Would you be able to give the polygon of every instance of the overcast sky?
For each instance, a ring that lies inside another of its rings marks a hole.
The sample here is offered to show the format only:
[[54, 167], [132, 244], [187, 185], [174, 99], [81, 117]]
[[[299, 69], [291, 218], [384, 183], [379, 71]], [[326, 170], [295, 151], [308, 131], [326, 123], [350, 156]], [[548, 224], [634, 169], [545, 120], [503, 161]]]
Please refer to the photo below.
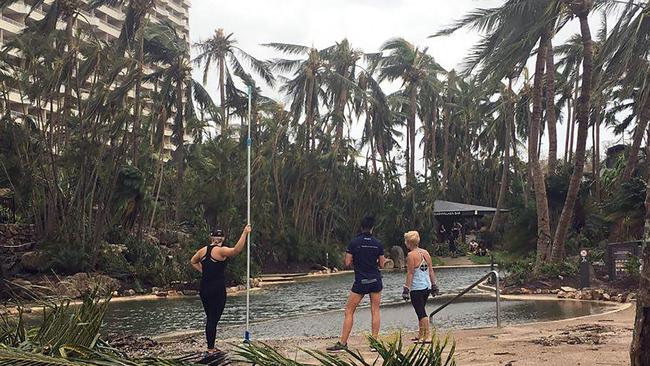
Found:
[[[271, 42], [294, 43], [322, 48], [329, 46], [346, 37], [354, 47], [369, 52], [376, 51], [385, 40], [395, 37], [403, 37], [416, 45], [429, 48], [429, 52], [445, 69], [460, 68], [464, 57], [473, 44], [478, 40], [478, 34], [461, 31], [449, 37], [431, 39], [427, 37], [476, 7], [492, 7], [501, 4], [503, 0], [322, 0], [193, 0], [190, 12], [190, 32], [192, 43], [210, 37], [216, 28], [223, 28], [228, 33], [233, 33], [240, 47], [260, 59], [270, 59], [281, 56], [260, 44]], [[208, 89], [216, 100], [217, 94], [217, 70], [210, 75]], [[559, 157], [563, 156], [565, 132], [564, 126], [558, 126]], [[572, 24], [555, 40], [556, 45], [569, 34], [580, 31], [577, 24]], [[601, 135], [603, 147], [610, 146], [617, 138], [605, 130]], [[266, 93], [284, 100], [278, 93], [267, 88]], [[599, 22], [595, 18], [592, 24], [594, 35]], [[199, 81], [203, 77], [199, 70], [195, 70], [195, 76]], [[591, 135], [586, 146], [591, 148]], [[545, 139], [543, 149], [547, 150], [547, 143]]]

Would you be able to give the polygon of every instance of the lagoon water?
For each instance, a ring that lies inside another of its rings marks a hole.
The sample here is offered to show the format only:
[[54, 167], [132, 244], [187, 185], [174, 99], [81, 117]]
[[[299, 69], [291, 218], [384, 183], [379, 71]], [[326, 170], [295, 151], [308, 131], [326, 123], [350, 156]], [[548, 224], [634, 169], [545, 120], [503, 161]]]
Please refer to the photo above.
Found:
[[[270, 286], [251, 293], [251, 331], [256, 339], [326, 336], [336, 336], [340, 331], [346, 297], [353, 280], [353, 274], [342, 274], [337, 276], [302, 279], [297, 282]], [[105, 319], [105, 331], [112, 333], [151, 337], [185, 331], [201, 330], [204, 325], [204, 315], [200, 299], [196, 297], [177, 298], [119, 302], [112, 303]], [[502, 301], [502, 319], [504, 324], [513, 324], [532, 321], [560, 319], [603, 312], [610, 307], [597, 304], [565, 301]], [[472, 295], [461, 298], [461, 302], [454, 303], [436, 315], [433, 321], [434, 326], [445, 329], [482, 327], [495, 325], [495, 299], [486, 296]], [[400, 300], [405, 274], [400, 272], [384, 272], [384, 289], [382, 299], [382, 331], [394, 329], [417, 329], [417, 320], [410, 304]], [[436, 270], [437, 282], [443, 295], [455, 294], [487, 273], [487, 268], [455, 268]], [[245, 293], [229, 297], [218, 331], [219, 338], [242, 337], [245, 320]], [[355, 332], [370, 330], [370, 314], [367, 297], [362, 303], [355, 319]], [[447, 300], [443, 298], [430, 299], [426, 309], [430, 312]]]

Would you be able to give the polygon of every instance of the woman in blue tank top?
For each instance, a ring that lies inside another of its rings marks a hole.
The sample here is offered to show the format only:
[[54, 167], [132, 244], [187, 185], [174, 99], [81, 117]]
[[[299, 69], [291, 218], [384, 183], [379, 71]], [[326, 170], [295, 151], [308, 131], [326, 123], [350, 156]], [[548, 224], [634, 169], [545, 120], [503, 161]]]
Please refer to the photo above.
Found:
[[435, 296], [439, 292], [435, 282], [435, 275], [430, 254], [426, 250], [419, 248], [420, 238], [417, 231], [410, 231], [404, 234], [406, 248], [409, 250], [406, 261], [407, 269], [407, 276], [402, 295], [405, 300], [410, 299], [418, 318], [419, 326], [419, 330], [418, 337], [412, 340], [416, 342], [430, 342], [429, 321], [425, 307], [427, 299], [429, 295]]

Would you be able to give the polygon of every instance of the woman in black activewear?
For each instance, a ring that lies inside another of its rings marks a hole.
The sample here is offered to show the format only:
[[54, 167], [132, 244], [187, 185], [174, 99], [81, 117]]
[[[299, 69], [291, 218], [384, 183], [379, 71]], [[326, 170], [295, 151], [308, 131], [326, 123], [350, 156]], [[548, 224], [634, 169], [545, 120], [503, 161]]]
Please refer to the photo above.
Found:
[[225, 276], [226, 260], [239, 254], [245, 246], [247, 237], [251, 231], [251, 226], [247, 225], [244, 229], [236, 245], [232, 248], [223, 246], [224, 238], [223, 230], [215, 230], [210, 234], [211, 244], [198, 250], [191, 260], [191, 265], [202, 274], [200, 286], [200, 295], [206, 315], [206, 324], [205, 328], [208, 350], [208, 352], [215, 352], [216, 329], [226, 304], [226, 295]]

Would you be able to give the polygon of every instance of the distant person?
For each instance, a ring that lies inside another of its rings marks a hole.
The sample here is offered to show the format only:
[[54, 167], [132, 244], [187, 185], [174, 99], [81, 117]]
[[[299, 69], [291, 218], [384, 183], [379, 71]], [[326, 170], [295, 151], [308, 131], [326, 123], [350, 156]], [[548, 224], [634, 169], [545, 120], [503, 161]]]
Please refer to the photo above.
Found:
[[468, 247], [469, 251], [473, 254], [477, 254], [479, 250], [479, 243], [474, 239], [472, 239], [469, 243]]
[[380, 269], [384, 267], [385, 259], [383, 246], [372, 234], [375, 223], [374, 217], [365, 217], [362, 221], [360, 226], [361, 232], [350, 243], [345, 254], [344, 263], [346, 267], [353, 266], [355, 277], [354, 283], [349, 294], [345, 308], [345, 316], [340, 340], [334, 345], [326, 349], [330, 352], [343, 351], [347, 349], [347, 344], [353, 325], [353, 320], [356, 309], [365, 295], [370, 295], [372, 326], [372, 337], [378, 337], [380, 328], [380, 308], [381, 294], [383, 287]]
[[439, 242], [443, 243], [447, 241], [447, 236], [448, 234], [444, 224], [441, 224], [439, 229], [438, 236]]
[[208, 353], [213, 353], [218, 351], [215, 347], [217, 325], [221, 317], [225, 307], [226, 301], [226, 295], [225, 276], [226, 260], [239, 254], [244, 248], [247, 237], [251, 231], [251, 225], [246, 225], [236, 245], [232, 248], [223, 246], [225, 237], [222, 230], [213, 230], [210, 234], [211, 243], [207, 246], [199, 249], [191, 259], [191, 265], [202, 274], [200, 285], [200, 295], [206, 316], [206, 323], [205, 330], [207, 342]]
[[407, 275], [402, 295], [404, 300], [410, 300], [418, 319], [419, 330], [418, 336], [412, 340], [418, 343], [430, 342], [430, 334], [429, 319], [425, 308], [427, 299], [430, 295], [435, 296], [438, 294], [431, 256], [425, 249], [419, 248], [420, 240], [418, 231], [410, 231], [404, 234], [405, 245], [409, 251], [406, 261], [407, 265]]

